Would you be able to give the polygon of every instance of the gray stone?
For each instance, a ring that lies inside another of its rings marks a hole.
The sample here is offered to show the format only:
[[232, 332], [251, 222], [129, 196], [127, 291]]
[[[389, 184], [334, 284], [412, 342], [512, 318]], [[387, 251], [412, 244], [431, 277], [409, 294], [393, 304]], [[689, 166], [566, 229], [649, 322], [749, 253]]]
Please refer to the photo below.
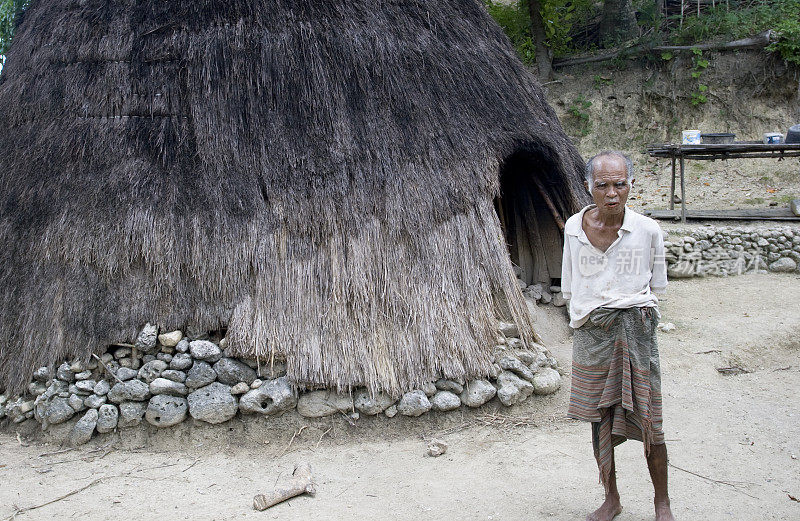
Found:
[[147, 323], [140, 332], [135, 342], [135, 347], [140, 350], [146, 353], [153, 351], [156, 347], [157, 343], [158, 327]]
[[187, 373], [187, 377], [184, 383], [191, 389], [195, 389], [206, 386], [216, 380], [216, 373], [208, 363], [201, 361], [195, 361], [191, 368]]
[[149, 404], [145, 402], [124, 402], [119, 405], [119, 410], [120, 416], [118, 422], [118, 428], [123, 428], [132, 427], [140, 424], [147, 408]]
[[91, 378], [92, 372], [88, 370], [83, 371], [75, 374], [75, 379], [79, 381], [83, 381], [88, 379]]
[[179, 352], [174, 355], [169, 365], [170, 369], [177, 370], [185, 370], [191, 367], [193, 362], [191, 355], [187, 353], [181, 353]]
[[161, 373], [161, 378], [165, 378], [174, 382], [184, 383], [186, 379], [186, 374], [182, 371], [172, 369], [168, 369]]
[[70, 419], [75, 414], [75, 410], [70, 406], [69, 399], [60, 397], [54, 397], [49, 403], [46, 408], [45, 417], [48, 423], [53, 425], [62, 423]]
[[384, 413], [388, 418], [392, 418], [397, 415], [398, 412], [397, 405], [392, 405], [384, 411]]
[[70, 367], [70, 371], [72, 371], [76, 375], [85, 371], [85, 364], [80, 360], [76, 359], [71, 362]]
[[532, 381], [534, 375], [532, 371], [517, 358], [509, 355], [500, 359], [497, 363], [504, 371], [511, 371], [528, 381]]
[[34, 372], [33, 376], [36, 381], [42, 382], [46, 382], [50, 379], [51, 375], [50, 370], [46, 367], [40, 367]]
[[108, 401], [115, 403], [120, 403], [124, 401], [143, 401], [150, 397], [149, 385], [139, 380], [134, 380], [136, 379], [115, 384], [108, 393]]
[[77, 446], [85, 444], [91, 439], [97, 423], [98, 417], [98, 411], [95, 409], [89, 409], [73, 427], [69, 436], [69, 444], [72, 446]]
[[521, 351], [516, 353], [516, 358], [520, 361], [525, 365], [528, 366], [535, 363], [537, 354], [531, 351]]
[[85, 396], [75, 394], [71, 394], [68, 398], [68, 402], [70, 406], [76, 413], [81, 412], [86, 409], [84, 402]]
[[106, 396], [102, 395], [93, 394], [84, 399], [84, 405], [89, 408], [98, 408], [102, 405], [106, 403], [107, 399]]
[[526, 297], [537, 301], [541, 300], [543, 292], [543, 286], [537, 283], [537, 284], [530, 285], [523, 291], [523, 295]]
[[174, 347], [182, 340], [183, 336], [182, 332], [178, 330], [158, 335], [158, 341], [162, 346], [169, 347]]
[[461, 402], [470, 407], [480, 407], [494, 397], [497, 391], [495, 387], [487, 380], [475, 380], [468, 382], [460, 396]]
[[45, 393], [47, 388], [44, 383], [38, 382], [30, 382], [27, 387], [29, 394], [34, 396], [38, 396]]
[[245, 382], [239, 382], [231, 388], [231, 394], [236, 395], [241, 395], [246, 393], [250, 391], [250, 386]]
[[173, 357], [173, 355], [168, 353], [161, 352], [156, 355], [157, 360], [163, 361], [164, 362], [168, 364], [170, 363]]
[[352, 397], [345, 395], [341, 395], [331, 391], [325, 390], [314, 391], [301, 395], [298, 400], [297, 405], [298, 413], [305, 417], [322, 417], [334, 414], [338, 412], [348, 412], [352, 410], [353, 406], [353, 402]]
[[668, 278], [690, 278], [694, 276], [695, 272], [693, 263], [683, 260], [685, 261], [680, 261], [668, 267]]
[[218, 382], [214, 382], [191, 393], [187, 398], [189, 406], [189, 413], [195, 419], [213, 424], [218, 424], [229, 420], [235, 416], [238, 409], [237, 399], [231, 393], [231, 387]]
[[797, 263], [793, 259], [786, 257], [777, 260], [773, 262], [769, 265], [769, 270], [773, 272], [793, 272], [797, 270]]
[[244, 413], [256, 413], [268, 415], [292, 409], [297, 405], [297, 397], [285, 376], [277, 379], [262, 383], [259, 387], [248, 392], [243, 395], [240, 400], [239, 405], [240, 410]]
[[74, 375], [70, 369], [70, 365], [66, 363], [62, 363], [58, 368], [56, 374], [57, 378], [61, 380], [66, 382], [70, 382], [74, 381]]
[[519, 337], [519, 332], [516, 324], [509, 322], [499, 322], [499, 326], [498, 328], [503, 335], [507, 337]]
[[168, 365], [166, 362], [157, 359], [146, 363], [139, 369], [138, 376], [139, 378], [148, 384], [160, 377], [163, 371], [167, 369]]
[[534, 386], [528, 381], [521, 378], [511, 371], [503, 371], [498, 377], [497, 382], [498, 388], [497, 395], [502, 404], [506, 406], [511, 406], [522, 402], [528, 398], [534, 391]]
[[542, 368], [534, 377], [533, 381], [534, 391], [536, 395], [546, 395], [554, 393], [560, 389], [561, 385], [561, 377], [557, 370], [550, 368]]
[[433, 411], [450, 411], [459, 408], [461, 404], [460, 398], [452, 392], [443, 390], [436, 393], [430, 400]]
[[144, 415], [147, 422], [154, 426], [162, 428], [172, 426], [181, 422], [186, 418], [189, 407], [187, 398], [161, 394], [151, 398], [148, 404]]
[[566, 306], [568, 301], [566, 300], [561, 292], [560, 292], [553, 294], [553, 298], [552, 303], [555, 307], [562, 307]]
[[444, 391], [448, 391], [457, 395], [463, 393], [463, 385], [459, 383], [452, 380], [442, 379], [438, 379], [435, 384], [437, 389]]
[[548, 291], [542, 291], [542, 295], [540, 301], [543, 304], [550, 304], [552, 300], [552, 294]]
[[214, 364], [213, 368], [217, 374], [217, 380], [222, 383], [228, 385], [234, 385], [240, 382], [244, 382], [248, 385], [256, 379], [256, 372], [244, 363], [232, 358], [223, 358]]
[[427, 455], [431, 457], [437, 457], [445, 454], [448, 448], [448, 444], [442, 440], [436, 439], [432, 439], [428, 442], [427, 449]]
[[76, 388], [83, 392], [90, 393], [94, 392], [94, 389], [97, 384], [96, 380], [88, 380], [84, 379], [79, 381], [75, 383]]
[[189, 350], [189, 343], [188, 339], [184, 338], [176, 344], [175, 349], [177, 352], [182, 353], [187, 353]]
[[138, 371], [131, 368], [125, 367], [120, 367], [115, 374], [120, 380], [125, 381], [132, 380], [138, 376]]
[[94, 394], [101, 396], [105, 396], [110, 390], [110, 383], [106, 380], [100, 380], [95, 386], [93, 390]]
[[260, 387], [263, 383], [263, 380], [262, 380], [258, 378], [257, 379], [253, 381], [250, 385], [251, 390], [252, 389], [256, 389]]
[[98, 433], [107, 433], [113, 431], [117, 427], [119, 416], [119, 411], [115, 405], [105, 404], [98, 409], [98, 418], [96, 424], [96, 429]]
[[374, 397], [365, 389], [359, 389], [354, 396], [354, 407], [360, 412], [367, 415], [376, 415], [383, 412], [394, 403], [395, 400], [389, 395], [379, 391]]
[[189, 347], [191, 355], [194, 359], [214, 363], [222, 358], [222, 351], [218, 346], [209, 341], [203, 340], [196, 340], [191, 342]]
[[429, 411], [432, 406], [428, 398], [422, 390], [413, 390], [403, 395], [397, 405], [397, 409], [399, 413], [405, 416], [410, 416], [414, 417], [419, 416]]
[[429, 399], [431, 397], [437, 392], [437, 388], [435, 384], [431, 382], [428, 383], [424, 384], [423, 384], [421, 388], [421, 389]]
[[153, 395], [166, 394], [177, 396], [186, 396], [189, 391], [186, 385], [182, 383], [169, 380], [165, 378], [157, 378], [149, 384], [150, 393]]
[[68, 389], [69, 394], [74, 394], [84, 396], [84, 397], [89, 395], [93, 391], [89, 390], [89, 391], [79, 389], [75, 384], [71, 384]]
[[113, 355], [115, 359], [119, 360], [125, 358], [129, 358], [132, 353], [132, 349], [129, 347], [119, 347], [115, 349]]

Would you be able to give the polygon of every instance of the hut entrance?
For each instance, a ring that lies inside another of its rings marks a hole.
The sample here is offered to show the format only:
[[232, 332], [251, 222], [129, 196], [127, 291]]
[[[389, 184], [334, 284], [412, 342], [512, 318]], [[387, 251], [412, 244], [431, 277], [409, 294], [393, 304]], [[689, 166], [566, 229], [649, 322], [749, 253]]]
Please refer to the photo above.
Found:
[[521, 271], [519, 278], [528, 285], [540, 283], [544, 288], [560, 284], [563, 241], [563, 220], [547, 191], [548, 184], [545, 180], [549, 177], [541, 161], [524, 153], [518, 153], [507, 159], [502, 166], [500, 174], [501, 194], [495, 201], [495, 208], [502, 225], [511, 260]]

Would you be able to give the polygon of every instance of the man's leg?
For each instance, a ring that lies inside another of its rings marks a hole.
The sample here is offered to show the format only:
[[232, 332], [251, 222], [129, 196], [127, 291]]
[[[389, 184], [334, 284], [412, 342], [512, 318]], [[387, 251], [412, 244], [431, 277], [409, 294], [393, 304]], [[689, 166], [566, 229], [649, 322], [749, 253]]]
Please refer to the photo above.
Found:
[[647, 457], [647, 464], [654, 487], [655, 497], [654, 501], [655, 505], [656, 521], [674, 521], [670, 506], [670, 502], [668, 494], [668, 464], [666, 444], [659, 445], [651, 445], [649, 454]]
[[607, 490], [604, 503], [594, 512], [587, 516], [586, 521], [610, 521], [622, 511], [619, 493], [617, 487], [615, 467], [614, 453], [612, 448], [611, 456], [612, 462], [609, 477]]

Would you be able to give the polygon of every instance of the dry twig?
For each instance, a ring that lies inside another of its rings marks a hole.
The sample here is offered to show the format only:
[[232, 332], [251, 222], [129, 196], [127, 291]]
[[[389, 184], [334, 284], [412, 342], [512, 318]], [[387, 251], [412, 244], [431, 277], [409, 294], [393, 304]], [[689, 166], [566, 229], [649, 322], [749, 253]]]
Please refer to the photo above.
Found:
[[287, 446], [282, 452], [279, 457], [282, 457], [290, 448], [294, 440], [307, 426], [303, 426], [296, 432], [295, 432], [290, 440], [289, 444]]
[[108, 367], [102, 360], [102, 359], [95, 354], [93, 353], [92, 355], [105, 370], [108, 374], [112, 376], [118, 382], [122, 384], [123, 382], [115, 373], [111, 371]]
[[328, 429], [321, 434], [315, 446], [315, 450], [317, 449], [323, 438], [327, 433], [331, 431], [333, 427], [329, 427]]
[[676, 469], [681, 471], [692, 475], [705, 480], [712, 483], [720, 485], [725, 485], [730, 487], [737, 491], [754, 499], [758, 499], [757, 497], [747, 493], [743, 491], [739, 488], [739, 485], [744, 484], [750, 484], [745, 482], [737, 482], [721, 480], [717, 480], [683, 468], [677, 466], [671, 463], [668, 463], [669, 466]]

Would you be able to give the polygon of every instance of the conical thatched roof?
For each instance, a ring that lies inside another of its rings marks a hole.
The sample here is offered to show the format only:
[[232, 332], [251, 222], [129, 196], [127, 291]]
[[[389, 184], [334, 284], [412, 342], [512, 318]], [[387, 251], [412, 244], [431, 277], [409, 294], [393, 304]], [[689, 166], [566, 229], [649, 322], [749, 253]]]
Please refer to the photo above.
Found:
[[231, 347], [238, 355], [286, 358], [289, 376], [297, 385], [365, 386], [397, 392], [436, 378], [483, 375], [489, 367], [499, 301], [506, 301], [528, 340], [532, 337], [525, 306], [515, 281], [493, 205], [501, 161], [519, 150], [539, 159], [537, 174], [564, 216], [579, 205], [581, 161], [535, 83], [479, 0], [404, 1], [358, 0], [187, 0], [131, 2], [34, 0], [17, 32], [0, 83], [0, 389], [20, 391], [35, 367], [103, 351], [107, 344], [134, 339], [137, 331], [148, 320], [167, 330], [189, 326], [205, 330], [227, 328]]

